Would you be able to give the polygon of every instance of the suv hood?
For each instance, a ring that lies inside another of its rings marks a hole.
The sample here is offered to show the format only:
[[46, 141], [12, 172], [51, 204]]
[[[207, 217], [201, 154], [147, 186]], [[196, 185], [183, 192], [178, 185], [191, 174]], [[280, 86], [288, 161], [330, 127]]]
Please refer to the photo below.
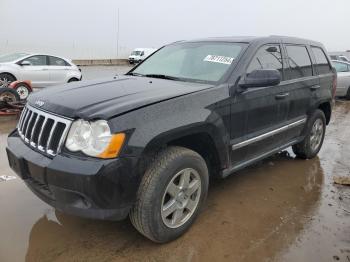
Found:
[[108, 119], [114, 116], [122, 114], [129, 111], [155, 103], [191, 93], [203, 90], [211, 87], [212, 85], [159, 79], [143, 77], [125, 76], [117, 76], [119, 77], [102, 80], [75, 82], [59, 86], [46, 88], [41, 91], [33, 93], [29, 96], [28, 101], [30, 105], [53, 113], [71, 118], [96, 119]]

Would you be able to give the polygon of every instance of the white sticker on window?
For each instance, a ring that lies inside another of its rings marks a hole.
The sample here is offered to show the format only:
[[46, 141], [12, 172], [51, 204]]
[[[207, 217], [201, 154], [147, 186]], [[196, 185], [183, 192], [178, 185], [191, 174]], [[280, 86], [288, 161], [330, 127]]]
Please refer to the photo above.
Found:
[[234, 58], [230, 57], [214, 55], [207, 55], [204, 59], [203, 61], [213, 62], [217, 63], [228, 64], [228, 65], [233, 63]]

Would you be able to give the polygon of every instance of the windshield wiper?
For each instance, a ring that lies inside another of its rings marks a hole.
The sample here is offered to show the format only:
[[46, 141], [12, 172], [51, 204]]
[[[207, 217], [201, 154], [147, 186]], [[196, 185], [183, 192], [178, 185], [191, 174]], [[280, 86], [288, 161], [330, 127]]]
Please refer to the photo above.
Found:
[[125, 75], [138, 76], [145, 76], [142, 74], [131, 72], [130, 72]]
[[157, 78], [171, 80], [181, 80], [180, 78], [166, 75], [160, 74], [145, 74], [144, 76], [153, 78]]

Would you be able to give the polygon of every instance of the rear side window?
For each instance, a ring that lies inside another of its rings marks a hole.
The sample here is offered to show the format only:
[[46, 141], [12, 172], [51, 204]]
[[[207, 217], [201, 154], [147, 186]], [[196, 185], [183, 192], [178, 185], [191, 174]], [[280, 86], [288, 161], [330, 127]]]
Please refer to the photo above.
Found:
[[305, 77], [312, 76], [312, 66], [310, 57], [306, 47], [305, 46], [293, 45], [286, 45], [286, 49], [288, 57], [289, 64], [289, 68], [287, 71], [288, 79], [293, 79]]
[[265, 45], [260, 48], [255, 55], [247, 69], [247, 74], [248, 74], [255, 70], [260, 69], [274, 69], [278, 70], [281, 74], [282, 77], [283, 75], [283, 64], [282, 59], [281, 50], [279, 45], [274, 45], [270, 44], [272, 45]]
[[312, 51], [315, 57], [316, 61], [316, 67], [319, 75], [320, 74], [326, 74], [332, 72], [331, 69], [331, 67], [327, 59], [325, 54], [321, 48], [317, 47], [312, 47]]
[[66, 61], [62, 59], [57, 57], [49, 56], [49, 65], [54, 66], [69, 66], [69, 65]]

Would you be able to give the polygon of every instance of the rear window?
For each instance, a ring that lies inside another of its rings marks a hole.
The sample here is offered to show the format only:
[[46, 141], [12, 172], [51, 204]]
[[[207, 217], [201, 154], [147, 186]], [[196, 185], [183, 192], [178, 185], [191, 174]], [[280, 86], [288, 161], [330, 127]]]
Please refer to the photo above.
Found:
[[319, 75], [320, 74], [326, 74], [332, 72], [331, 69], [331, 67], [327, 59], [325, 54], [321, 48], [317, 47], [312, 47], [312, 51], [315, 57], [316, 61], [316, 67]]
[[289, 69], [287, 71], [287, 75], [288, 79], [293, 79], [305, 77], [312, 76], [312, 66], [310, 57], [306, 47], [305, 46], [293, 45], [286, 45], [286, 49], [288, 56], [289, 65]]

